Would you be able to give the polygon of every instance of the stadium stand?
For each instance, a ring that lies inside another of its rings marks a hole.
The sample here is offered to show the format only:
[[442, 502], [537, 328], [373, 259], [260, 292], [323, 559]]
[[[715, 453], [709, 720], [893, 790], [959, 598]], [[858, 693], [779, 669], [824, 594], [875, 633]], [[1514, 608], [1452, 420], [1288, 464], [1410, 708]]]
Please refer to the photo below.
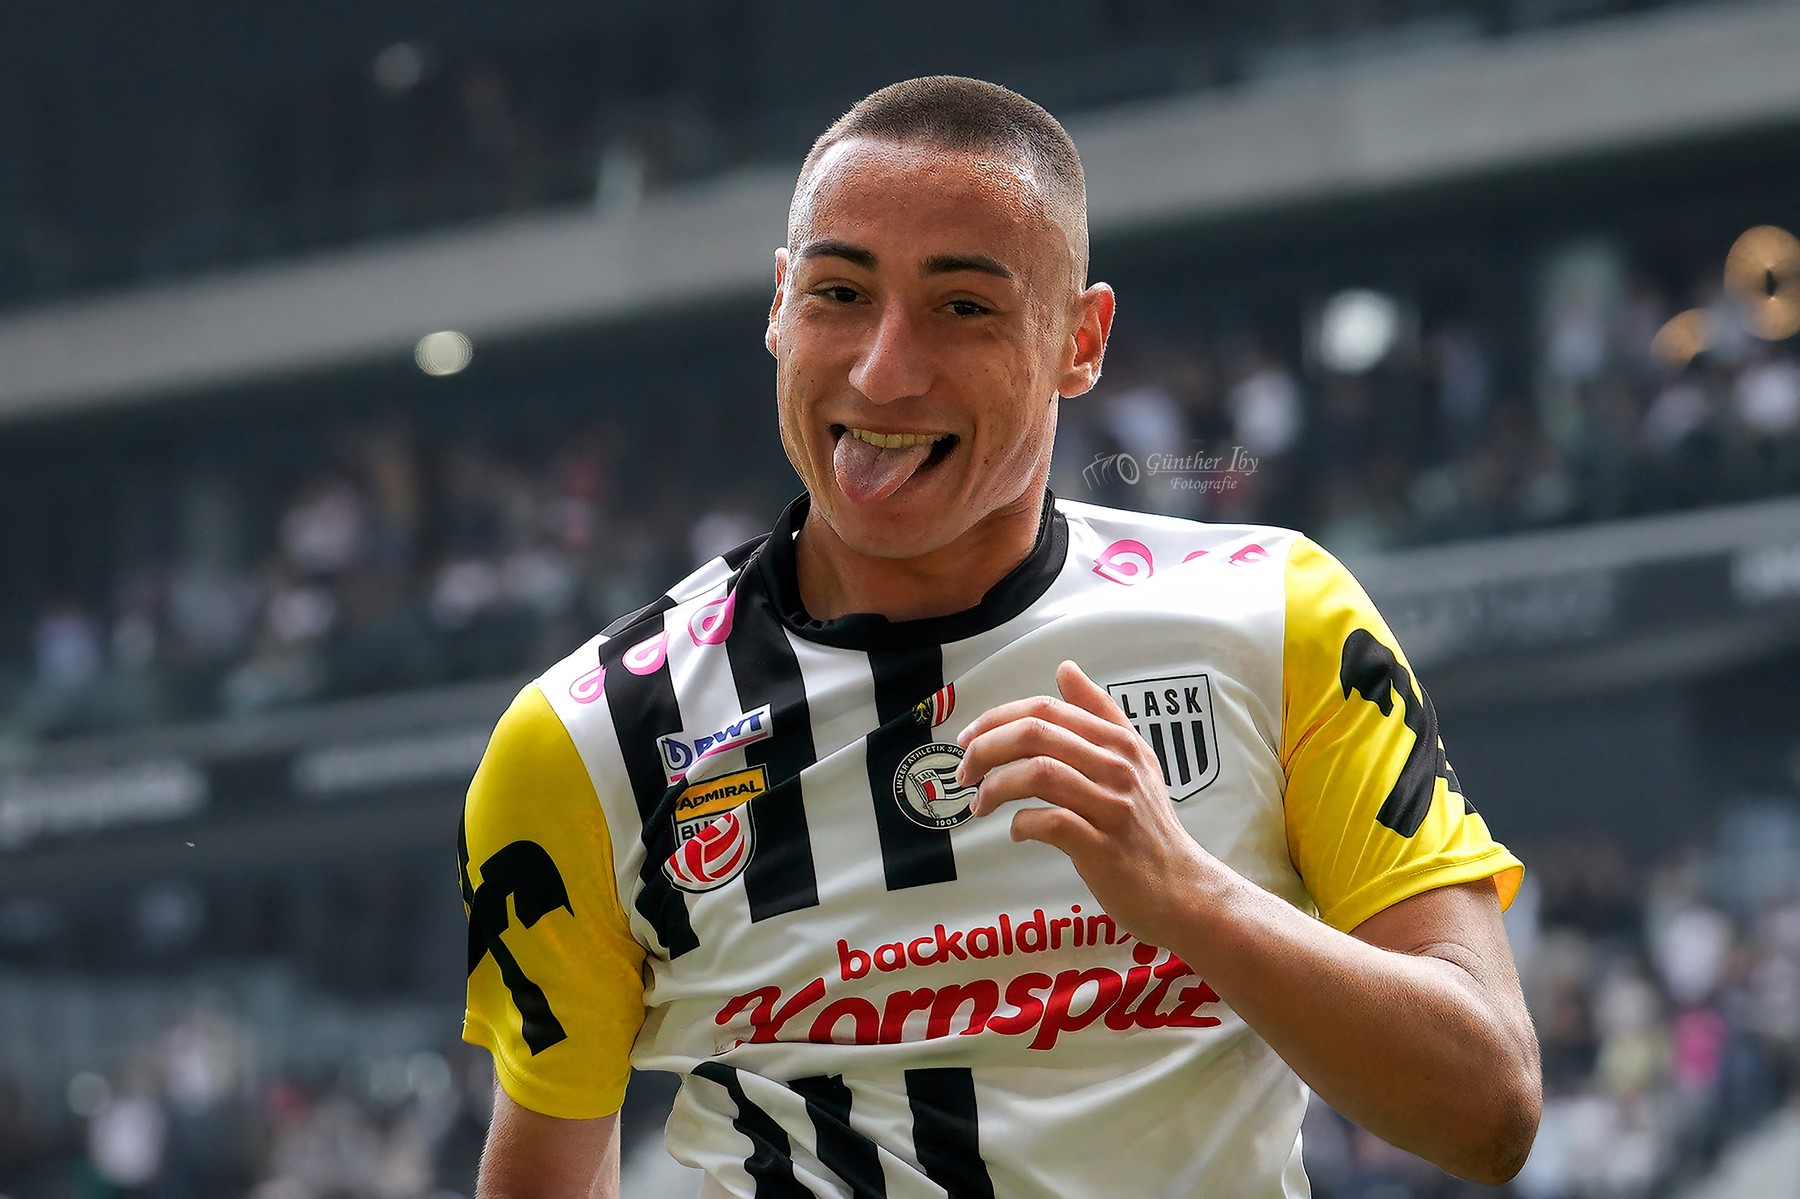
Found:
[[[1471, 0], [1201, 7], [1132, 0], [980, 12], [948, 50], [893, 13], [812, 26], [819, 48], [882, 47], [826, 86], [776, 62], [799, 3], [629, 5], [605, 26], [554, 0], [518, 5], [506, 28], [388, 0], [331, 22], [279, 3], [241, 15], [242, 62], [199, 55], [196, 4], [154, 19], [79, 6], [0, 46], [0, 155], [26, 166], [0, 185], [0, 1013], [0, 1197], [143, 1193], [192, 1198], [468, 1195], [490, 1075], [456, 1039], [463, 950], [451, 842], [458, 797], [495, 717], [519, 682], [693, 562], [760, 529], [795, 487], [774, 437], [759, 314], [786, 189], [806, 136], [869, 85], [925, 69], [991, 74], [1070, 114], [1093, 180], [1096, 273], [1119, 286], [1123, 315], [1102, 388], [1065, 412], [1053, 482], [1060, 495], [1209, 518], [1293, 523], [1354, 562], [1432, 687], [1457, 769], [1487, 817], [1533, 868], [1510, 925], [1541, 1034], [1550, 1099], [1537, 1152], [1509, 1193], [1539, 1199], [1732, 1193], [1723, 1167], [1800, 1103], [1800, 737], [1790, 693], [1800, 647], [1800, 257], [1769, 226], [1797, 230], [1800, 16], [1782, 3]], [[1318, 1195], [1462, 1196], [1467, 1190], [1318, 1110], [1306, 1135]], [[631, 1162], [654, 1160], [667, 1080], [640, 1077], [627, 1109]], [[473, 339], [474, 358], [445, 375], [417, 341], [452, 328]]]

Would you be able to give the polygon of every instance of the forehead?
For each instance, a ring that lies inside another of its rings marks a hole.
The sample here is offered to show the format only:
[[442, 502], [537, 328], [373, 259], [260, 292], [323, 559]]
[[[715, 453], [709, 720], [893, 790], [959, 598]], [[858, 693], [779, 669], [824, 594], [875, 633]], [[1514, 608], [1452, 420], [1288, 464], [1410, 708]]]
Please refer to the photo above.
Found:
[[790, 247], [800, 253], [808, 242], [825, 238], [855, 242], [874, 250], [921, 258], [943, 252], [986, 253], [1021, 271], [1071, 253], [1066, 231], [1056, 222], [1029, 162], [1017, 155], [943, 150], [933, 146], [860, 138], [847, 139], [827, 149], [796, 191], [790, 219]]

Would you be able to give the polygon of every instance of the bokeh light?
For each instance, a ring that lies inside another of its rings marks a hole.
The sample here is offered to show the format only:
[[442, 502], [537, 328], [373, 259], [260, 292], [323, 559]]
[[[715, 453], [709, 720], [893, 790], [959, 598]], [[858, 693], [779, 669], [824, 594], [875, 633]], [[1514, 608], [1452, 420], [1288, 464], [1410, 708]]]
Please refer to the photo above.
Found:
[[1384, 293], [1365, 289], [1350, 289], [1334, 295], [1321, 312], [1319, 326], [1319, 353], [1321, 362], [1330, 370], [1347, 374], [1356, 374], [1371, 369], [1388, 357], [1398, 340], [1401, 323], [1400, 307], [1396, 300]]
[[1710, 346], [1712, 341], [1711, 324], [1706, 313], [1699, 309], [1690, 309], [1674, 315], [1655, 334], [1651, 343], [1651, 353], [1657, 362], [1669, 371], [1678, 371]]
[[420, 339], [415, 348], [415, 362], [425, 374], [439, 377], [454, 375], [465, 369], [472, 362], [473, 350], [471, 340], [461, 333], [453, 331], [441, 331], [428, 334]]
[[1725, 258], [1724, 285], [1742, 307], [1751, 332], [1767, 340], [1781, 340], [1800, 333], [1800, 239], [1781, 227], [1765, 225], [1751, 228], [1740, 235]]
[[74, 1114], [85, 1119], [90, 1119], [96, 1116], [109, 1105], [112, 1095], [110, 1085], [103, 1077], [96, 1073], [84, 1072], [75, 1075], [69, 1080], [66, 1090], [67, 1105]]

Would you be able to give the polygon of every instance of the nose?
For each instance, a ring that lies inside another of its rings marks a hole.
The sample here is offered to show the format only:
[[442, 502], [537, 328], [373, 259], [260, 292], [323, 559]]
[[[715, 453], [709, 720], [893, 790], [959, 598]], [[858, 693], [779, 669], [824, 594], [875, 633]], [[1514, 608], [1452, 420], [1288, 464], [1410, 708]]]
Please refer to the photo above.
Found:
[[885, 404], [922, 395], [929, 389], [932, 370], [928, 340], [917, 319], [903, 304], [890, 302], [882, 305], [849, 375], [849, 384], [871, 402]]

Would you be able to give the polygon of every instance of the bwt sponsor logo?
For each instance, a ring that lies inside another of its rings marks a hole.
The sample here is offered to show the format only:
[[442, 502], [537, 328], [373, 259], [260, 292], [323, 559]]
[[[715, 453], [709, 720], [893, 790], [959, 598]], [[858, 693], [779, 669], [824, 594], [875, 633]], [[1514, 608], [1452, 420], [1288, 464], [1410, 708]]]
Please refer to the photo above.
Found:
[[1106, 965], [1050, 972], [1026, 971], [995, 977], [831, 998], [827, 979], [820, 976], [789, 994], [773, 984], [733, 997], [716, 1013], [715, 1024], [745, 1032], [734, 1044], [792, 1041], [841, 1044], [882, 1044], [989, 1033], [1030, 1038], [1029, 1049], [1050, 1050], [1062, 1036], [1097, 1025], [1118, 1033], [1141, 1029], [1219, 1027], [1219, 997], [1179, 956], [1122, 934], [1105, 914], [1082, 916], [1077, 905], [1068, 917], [1049, 918], [1043, 908], [1018, 921], [1003, 912], [993, 923], [955, 931], [940, 923], [930, 933], [864, 950], [839, 939], [837, 982], [855, 983], [882, 974], [945, 963], [1028, 955], [1070, 946], [1130, 945], [1131, 965], [1122, 970]]
[[657, 744], [666, 775], [671, 783], [682, 779], [700, 761], [711, 756], [765, 739], [772, 734], [771, 706], [764, 705], [754, 711], [743, 713], [719, 729], [698, 735], [684, 731], [658, 738]]

